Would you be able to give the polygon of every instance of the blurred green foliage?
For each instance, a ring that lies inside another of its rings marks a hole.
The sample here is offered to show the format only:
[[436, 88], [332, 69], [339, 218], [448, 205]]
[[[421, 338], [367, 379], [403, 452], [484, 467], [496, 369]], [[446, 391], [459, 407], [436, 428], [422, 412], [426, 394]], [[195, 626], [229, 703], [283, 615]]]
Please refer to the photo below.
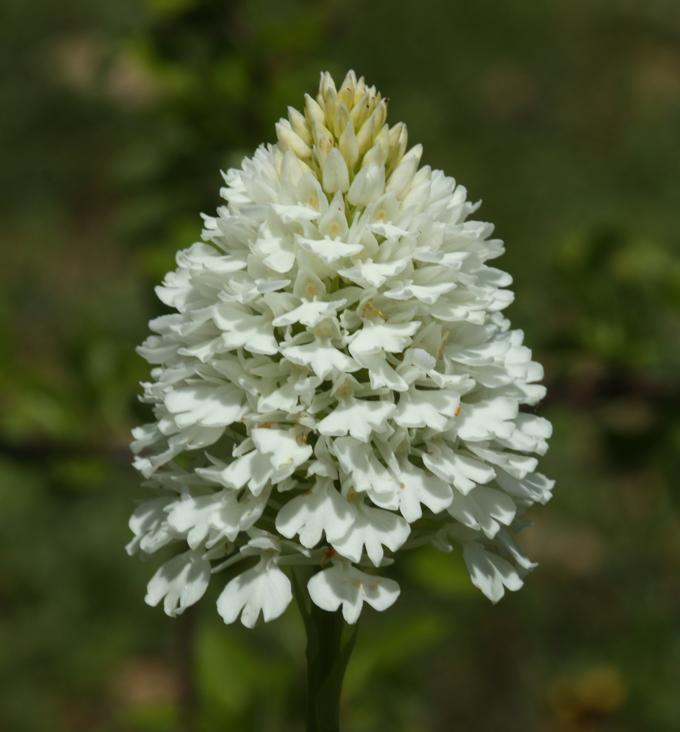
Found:
[[172, 265], [174, 252], [199, 237], [199, 214], [218, 205], [219, 173], [273, 135], [273, 122], [315, 85], [321, 68], [341, 76], [351, 66], [391, 97], [391, 119], [407, 121], [412, 140], [425, 143], [426, 161], [463, 180], [509, 246], [501, 265], [514, 274], [518, 298], [509, 312], [546, 368], [549, 396], [542, 411], [557, 427], [544, 468], [559, 481], [553, 504], [537, 513], [524, 543], [541, 565], [523, 591], [492, 608], [470, 585], [459, 557], [416, 551], [397, 568], [405, 593], [390, 614], [365, 617], [344, 700], [348, 731], [671, 732], [680, 728], [680, 585], [678, 370], [680, 366], [680, 183], [677, 148], [680, 125], [680, 6], [674, 0], [444, 1], [359, 2], [144, 0], [4, 1], [0, 16], [0, 132], [3, 235], [0, 280], [0, 729], [10, 732], [159, 732], [163, 730], [295, 731], [303, 703], [303, 631], [292, 610], [279, 623], [250, 632], [222, 625], [211, 604], [219, 587], [190, 614], [176, 622], [143, 605], [144, 584], [153, 567], [125, 558], [126, 520], [139, 485], [126, 452], [129, 428], [143, 417], [134, 395], [146, 368], [133, 351], [159, 307], [152, 287]]

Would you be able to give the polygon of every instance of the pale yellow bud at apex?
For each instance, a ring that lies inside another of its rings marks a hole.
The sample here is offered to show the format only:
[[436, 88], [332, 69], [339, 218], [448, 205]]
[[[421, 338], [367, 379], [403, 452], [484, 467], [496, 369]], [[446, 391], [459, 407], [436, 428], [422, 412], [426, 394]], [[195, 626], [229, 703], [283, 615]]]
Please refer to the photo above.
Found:
[[346, 162], [338, 148], [332, 147], [323, 164], [323, 171], [322, 182], [323, 188], [329, 193], [344, 192], [349, 188], [349, 174]]

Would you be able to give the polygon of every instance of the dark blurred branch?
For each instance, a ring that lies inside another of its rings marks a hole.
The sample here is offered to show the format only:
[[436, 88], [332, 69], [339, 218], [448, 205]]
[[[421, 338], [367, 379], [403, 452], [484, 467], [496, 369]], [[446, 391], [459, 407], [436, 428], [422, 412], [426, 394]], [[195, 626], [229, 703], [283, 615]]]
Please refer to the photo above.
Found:
[[198, 696], [196, 678], [195, 649], [197, 618], [196, 607], [190, 607], [180, 618], [178, 624], [177, 647], [177, 660], [179, 684], [179, 732], [195, 732], [197, 725]]
[[84, 443], [44, 438], [35, 439], [18, 442], [0, 438], [0, 455], [21, 462], [46, 462], [60, 460], [80, 458], [97, 458], [113, 463], [127, 465], [131, 460], [131, 454], [127, 444], [112, 445]]
[[636, 375], [621, 373], [604, 372], [600, 374], [592, 374], [581, 378], [565, 377], [556, 379], [547, 385], [547, 396], [541, 404], [550, 405], [556, 404], [583, 407], [594, 407], [616, 399], [627, 398], [647, 402], [653, 407], [657, 402], [666, 405], [680, 402], [680, 390], [676, 384], [659, 380], [646, 380]]

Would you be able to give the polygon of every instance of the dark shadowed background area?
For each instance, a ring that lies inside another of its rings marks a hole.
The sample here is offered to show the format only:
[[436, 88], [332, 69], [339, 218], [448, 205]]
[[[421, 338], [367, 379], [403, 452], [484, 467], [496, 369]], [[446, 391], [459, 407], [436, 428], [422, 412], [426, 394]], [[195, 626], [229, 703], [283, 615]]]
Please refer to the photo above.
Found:
[[540, 410], [556, 427], [544, 468], [557, 482], [554, 502], [536, 512], [522, 543], [540, 564], [523, 589], [494, 607], [471, 585], [459, 554], [411, 553], [395, 569], [404, 589], [398, 605], [383, 615], [365, 612], [343, 705], [348, 732], [673, 732], [680, 729], [680, 419], [680, 4], [675, 0], [477, 0], [202, 2], [195, 0], [4, 0], [0, 14], [0, 207], [2, 218], [0, 303], [0, 729], [4, 732], [278, 732], [296, 729], [303, 698], [303, 629], [292, 607], [279, 622], [250, 632], [222, 624], [214, 608], [219, 580], [193, 612], [175, 621], [144, 605], [145, 583], [157, 565], [126, 558], [127, 518], [140, 489], [126, 450], [131, 426], [146, 419], [135, 393], [147, 367], [134, 352], [150, 317], [163, 311], [152, 288], [173, 265], [174, 252], [199, 238], [200, 214], [218, 206], [219, 173], [273, 137], [274, 122], [316, 86], [321, 68], [341, 77], [352, 66], [390, 98], [390, 121], [407, 121], [411, 141], [425, 144], [425, 161], [463, 181], [508, 247], [499, 265], [514, 274], [517, 299], [508, 312], [545, 366], [549, 397]]

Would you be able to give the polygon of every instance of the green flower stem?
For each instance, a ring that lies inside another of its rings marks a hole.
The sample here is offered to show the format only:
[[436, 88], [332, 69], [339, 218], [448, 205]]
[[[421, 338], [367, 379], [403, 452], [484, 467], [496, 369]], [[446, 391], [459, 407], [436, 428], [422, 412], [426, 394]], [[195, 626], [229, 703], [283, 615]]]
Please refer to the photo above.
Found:
[[356, 638], [356, 626], [349, 626], [344, 620], [340, 612], [328, 612], [319, 608], [310, 601], [302, 583], [300, 574], [296, 574], [294, 582], [295, 597], [303, 618], [307, 639], [306, 657], [307, 661], [307, 732], [340, 732], [340, 702], [343, 682], [346, 670]]

